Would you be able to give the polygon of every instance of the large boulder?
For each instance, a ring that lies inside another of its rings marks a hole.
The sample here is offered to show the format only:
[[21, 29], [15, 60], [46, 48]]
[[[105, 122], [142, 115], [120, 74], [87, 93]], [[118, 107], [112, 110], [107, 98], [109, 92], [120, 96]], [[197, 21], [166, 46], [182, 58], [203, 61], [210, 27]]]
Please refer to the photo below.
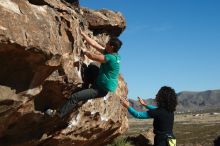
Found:
[[72, 146], [102, 146], [109, 142], [116, 137], [126, 131], [128, 126], [126, 114], [126, 110], [119, 104], [119, 96], [127, 96], [127, 86], [121, 75], [119, 78], [119, 86], [115, 94], [109, 93], [106, 97], [91, 100], [80, 104], [78, 108], [69, 115], [63, 119], [55, 118], [50, 118], [44, 115], [44, 111], [49, 108], [55, 109], [65, 102], [71, 93], [75, 92], [83, 88], [85, 81], [84, 73], [85, 67], [92, 61], [82, 55], [81, 50], [86, 48], [93, 52], [96, 50], [84, 43], [79, 31], [80, 26], [91, 37], [103, 45], [112, 37], [119, 36], [121, 32], [125, 29], [125, 21], [123, 17], [120, 13], [107, 10], [100, 10], [96, 11], [85, 8], [81, 8], [59, 0], [0, 0], [0, 101], [0, 145], [32, 146], [36, 145], [45, 146]]

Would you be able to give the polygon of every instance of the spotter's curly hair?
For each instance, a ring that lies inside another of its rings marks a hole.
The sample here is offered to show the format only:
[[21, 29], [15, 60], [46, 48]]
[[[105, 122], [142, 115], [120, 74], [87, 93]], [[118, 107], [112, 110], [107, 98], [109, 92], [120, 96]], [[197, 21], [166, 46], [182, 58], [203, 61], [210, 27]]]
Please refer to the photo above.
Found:
[[177, 96], [174, 89], [170, 87], [164, 86], [158, 91], [158, 92], [156, 96], [156, 100], [158, 107], [162, 107], [171, 112], [174, 112], [176, 110], [177, 102]]

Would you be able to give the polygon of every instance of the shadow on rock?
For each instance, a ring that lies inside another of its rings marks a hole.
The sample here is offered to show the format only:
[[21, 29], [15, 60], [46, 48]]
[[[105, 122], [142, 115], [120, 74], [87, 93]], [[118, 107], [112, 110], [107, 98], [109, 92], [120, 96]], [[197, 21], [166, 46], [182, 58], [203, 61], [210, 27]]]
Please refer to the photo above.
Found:
[[[63, 120], [57, 118], [53, 118], [45, 117], [43, 114], [39, 113], [30, 113], [22, 115], [19, 113], [18, 112], [16, 116], [19, 118], [16, 121], [16, 122], [11, 123], [4, 132], [2, 137], [0, 139], [0, 145], [9, 146], [9, 145], [20, 144], [28, 142], [35, 140], [40, 140], [44, 134], [50, 135], [50, 134], [60, 130], [61, 129], [67, 125], [62, 121]], [[53, 127], [50, 126], [53, 125]]]

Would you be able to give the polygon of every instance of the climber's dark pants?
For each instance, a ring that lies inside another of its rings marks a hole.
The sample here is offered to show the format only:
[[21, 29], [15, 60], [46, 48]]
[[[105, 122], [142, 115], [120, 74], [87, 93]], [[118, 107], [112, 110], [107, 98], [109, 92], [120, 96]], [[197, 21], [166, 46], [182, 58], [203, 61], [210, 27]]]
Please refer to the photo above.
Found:
[[85, 89], [78, 92], [72, 94], [68, 100], [68, 101], [65, 102], [64, 105], [62, 105], [58, 112], [60, 117], [64, 117], [65, 115], [69, 113], [76, 107], [78, 102], [82, 101], [86, 101], [90, 99], [98, 98], [103, 97], [107, 95], [108, 91], [102, 89], [97, 87], [92, 87], [94, 88]]

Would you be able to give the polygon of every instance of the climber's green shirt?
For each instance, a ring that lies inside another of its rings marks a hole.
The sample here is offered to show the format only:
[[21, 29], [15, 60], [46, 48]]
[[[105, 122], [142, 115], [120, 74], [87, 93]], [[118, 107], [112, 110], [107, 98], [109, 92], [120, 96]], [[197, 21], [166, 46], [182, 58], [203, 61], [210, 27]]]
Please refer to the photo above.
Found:
[[105, 58], [106, 62], [101, 64], [99, 74], [97, 78], [96, 84], [100, 87], [108, 91], [113, 92], [115, 91], [118, 85], [118, 79], [120, 67], [120, 56], [116, 53], [112, 54], [105, 54]]

